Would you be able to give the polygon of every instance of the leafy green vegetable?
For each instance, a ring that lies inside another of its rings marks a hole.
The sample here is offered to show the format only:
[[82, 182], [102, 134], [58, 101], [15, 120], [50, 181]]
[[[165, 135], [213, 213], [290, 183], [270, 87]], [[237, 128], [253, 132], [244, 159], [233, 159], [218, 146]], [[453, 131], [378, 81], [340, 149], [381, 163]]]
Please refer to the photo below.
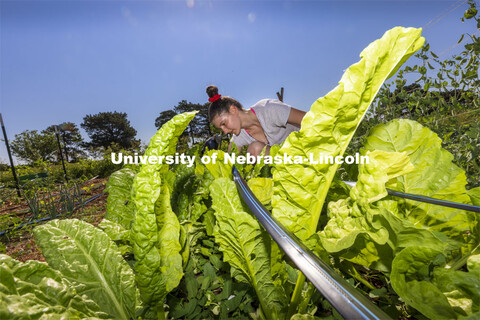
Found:
[[131, 198], [131, 190], [135, 173], [134, 171], [129, 168], [123, 168], [110, 175], [105, 191], [109, 193], [107, 200], [107, 205], [105, 217], [107, 219], [121, 224], [125, 229], [130, 230], [135, 216], [135, 205]]
[[53, 269], [46, 264], [36, 261], [28, 261], [24, 263], [19, 262], [6, 255], [0, 255], [0, 319], [38, 319], [53, 318], [57, 319], [64, 318], [68, 319], [81, 318], [109, 318], [106, 314], [100, 311], [99, 306], [91, 300], [84, 299], [76, 292], [71, 283], [65, 280], [60, 272]]
[[[162, 183], [162, 173], [168, 171], [168, 164], [152, 164], [148, 163], [142, 166], [134, 181], [134, 200], [136, 205], [137, 213], [131, 234], [136, 262], [135, 267], [137, 282], [144, 302], [155, 304], [159, 310], [163, 310], [163, 301], [167, 293], [177, 286], [183, 276], [180, 237], [180, 228], [178, 220], [170, 206], [170, 192], [167, 182]], [[195, 115], [195, 111], [176, 116], [162, 127], [151, 140], [144, 156], [166, 156], [174, 153], [178, 138]]]
[[427, 245], [443, 250], [446, 245], [438, 236], [427, 230], [418, 229], [410, 222], [400, 217], [396, 201], [385, 200], [376, 202], [379, 198], [387, 195], [385, 186], [389, 181], [414, 169], [410, 162], [407, 153], [375, 151], [367, 153], [371, 162], [359, 166], [359, 174], [356, 186], [350, 190], [350, 198], [340, 200], [329, 203], [328, 212], [330, 219], [323, 231], [319, 235], [323, 248], [331, 253], [335, 253], [347, 260], [375, 269], [387, 272], [391, 271], [391, 264], [395, 253], [403, 248], [412, 244], [416, 245], [420, 244]]
[[427, 280], [430, 275], [428, 269], [434, 267], [434, 261], [436, 257], [441, 257], [441, 252], [431, 248], [419, 247], [410, 247], [405, 249], [396, 256], [393, 264], [393, 268], [391, 276], [392, 285], [397, 293], [403, 297], [407, 297], [406, 302], [427, 316], [436, 315], [432, 318], [439, 319], [455, 319], [457, 316], [445, 297], [437, 287]]
[[273, 192], [273, 183], [272, 179], [268, 178], [253, 178], [248, 181], [248, 185], [252, 191], [262, 204], [267, 207], [271, 207], [271, 200]]
[[391, 277], [392, 285], [396, 292], [405, 299], [407, 303], [411, 305], [428, 317], [434, 319], [455, 319], [480, 312], [480, 269], [478, 263], [479, 255], [471, 256], [468, 263], [469, 272], [457, 271], [445, 268], [445, 258], [440, 251], [426, 247], [415, 247], [411, 246], [402, 251], [394, 258]]
[[184, 241], [182, 241], [182, 252], [183, 264], [186, 265], [190, 254], [190, 248], [193, 248], [201, 237], [205, 236], [205, 228], [203, 224], [199, 223], [193, 223], [189, 221], [184, 221], [181, 225], [181, 229], [184, 234]]
[[274, 319], [285, 313], [286, 297], [282, 287], [275, 286], [271, 271], [271, 249], [269, 236], [260, 226], [257, 220], [250, 214], [245, 212], [233, 181], [226, 178], [217, 178], [210, 187], [217, 221], [214, 232], [216, 242], [220, 244], [220, 249], [224, 254], [224, 260], [230, 263], [232, 270], [232, 274], [237, 280], [250, 283], [254, 289], [260, 302], [261, 307], [267, 319]]
[[[324, 97], [317, 100], [303, 119], [300, 131], [292, 133], [286, 140], [279, 153], [286, 153], [290, 156], [295, 157], [309, 158], [309, 154], [317, 155], [321, 154], [335, 157], [343, 154], [356, 129], [383, 82], [397, 70], [404, 61], [422, 46], [424, 39], [420, 37], [420, 29], [397, 27], [385, 33], [383, 37], [369, 45], [361, 54], [361, 60], [347, 69], [338, 86]], [[302, 164], [282, 164], [276, 166], [274, 175], [273, 215], [286, 227], [293, 232], [302, 240], [308, 239], [316, 230], [323, 204], [331, 183], [339, 165], [313, 164], [306, 166]]]
[[468, 194], [471, 199], [472, 203], [477, 206], [480, 206], [480, 187], [476, 187], [478, 188], [474, 188], [467, 191]]
[[369, 158], [369, 163], [360, 166], [358, 178], [356, 186], [352, 188], [350, 194], [353, 200], [365, 203], [371, 203], [386, 197], [388, 194], [385, 186], [388, 181], [394, 178], [405, 174], [414, 170], [414, 166], [410, 163], [410, 159], [406, 153], [390, 152], [379, 151], [377, 150], [366, 154]]
[[133, 252], [133, 249], [130, 244], [130, 230], [126, 230], [121, 224], [114, 222], [104, 218], [98, 226], [101, 229], [108, 235], [111, 240], [115, 241], [122, 255]]
[[[400, 119], [375, 127], [367, 139], [362, 153], [374, 150], [381, 150], [389, 152], [406, 152], [415, 168], [415, 170], [403, 176], [397, 178], [389, 184], [391, 188], [402, 192], [417, 194], [460, 203], [471, 203], [465, 188], [467, 183], [464, 171], [452, 162], [453, 156], [441, 147], [441, 141], [435, 133], [413, 121]], [[397, 200], [401, 205], [402, 218], [406, 218], [418, 227], [440, 232], [452, 239], [466, 243], [470, 243], [473, 247], [478, 241], [478, 235], [474, 235], [471, 231], [476, 223], [475, 213], [409, 200]]]
[[[35, 230], [45, 254], [53, 267], [37, 262], [20, 263], [0, 255], [0, 318], [87, 318], [152, 319], [165, 317], [164, 302], [168, 305], [168, 318], [197, 319], [221, 318], [314, 319], [322, 315], [334, 320], [341, 317], [311, 285], [304, 285], [305, 276], [284, 261], [282, 252], [243, 204], [231, 179], [231, 164], [224, 164], [226, 153], [214, 150], [206, 153], [212, 160], [216, 155], [216, 162], [205, 165], [197, 161], [194, 168], [185, 165], [145, 164], [138, 174], [126, 167], [112, 175], [107, 186], [109, 194], [106, 217], [99, 226], [104, 232], [83, 223], [67, 221], [50, 223]], [[345, 272], [360, 282], [362, 289], [369, 288], [370, 297], [395, 318], [413, 316], [403, 301], [430, 318], [475, 318], [480, 316], [480, 218], [478, 214], [424, 204], [388, 196], [386, 188], [454, 201], [479, 205], [480, 188], [465, 190], [465, 173], [452, 163], [452, 156], [444, 150], [435, 134], [411, 121], [398, 120], [374, 129], [361, 153], [370, 157], [370, 163], [345, 169], [344, 173], [357, 177], [357, 185], [350, 189], [340, 181], [338, 165], [288, 163], [271, 166], [261, 161], [255, 165], [238, 163], [237, 168], [260, 200], [286, 226], [328, 263]], [[361, 53], [362, 60], [348, 69], [337, 88], [313, 104], [305, 118], [300, 132], [292, 134], [282, 146], [272, 146], [270, 156], [286, 153], [290, 157], [341, 156], [382, 83], [424, 42], [418, 29], [393, 28]], [[152, 139], [145, 156], [166, 156], [175, 153], [177, 139], [195, 114], [186, 113], [175, 117], [163, 126]], [[135, 276], [121, 253], [134, 265]], [[319, 217], [326, 201], [328, 214]], [[199, 157], [197, 145], [188, 152]], [[294, 293], [289, 306], [286, 297]], [[380, 281], [385, 286], [377, 289]]]
[[[382, 38], [372, 43], [360, 54], [361, 60], [347, 69], [338, 86], [325, 96], [317, 100], [302, 120], [301, 130], [289, 135], [279, 152], [295, 158], [310, 159], [311, 155], [318, 157], [319, 155], [336, 157], [343, 155], [358, 126], [383, 83], [390, 76], [416, 51], [423, 45], [425, 39], [420, 36], [421, 29], [396, 27], [386, 32]], [[307, 166], [303, 164], [282, 163], [277, 165], [273, 173], [274, 187], [272, 202], [274, 217], [301, 240], [305, 242], [317, 231], [321, 212], [329, 189], [339, 165], [317, 164], [311, 163]], [[300, 301], [305, 278], [302, 274], [298, 279], [290, 305], [289, 316], [293, 315]]]
[[475, 314], [479, 315], [480, 311], [480, 254], [469, 256], [467, 263], [468, 272], [451, 270], [451, 268], [435, 268], [433, 272], [433, 281], [439, 289], [447, 298], [450, 304], [457, 313], [462, 316]]
[[189, 205], [195, 202], [191, 200], [193, 200], [193, 195], [195, 191], [194, 187], [195, 179], [195, 167], [188, 167], [184, 163], [177, 166], [175, 173], [175, 178], [174, 182], [172, 186], [172, 197], [171, 202], [173, 211], [178, 215], [179, 221], [190, 220], [192, 206]]
[[101, 229], [108, 235], [111, 240], [118, 241], [128, 241], [130, 237], [130, 230], [125, 229], [121, 224], [111, 221], [105, 218], [104, 218], [98, 226]]
[[205, 187], [205, 180], [203, 179], [203, 175], [196, 175], [196, 167], [187, 167], [187, 165], [182, 164], [177, 166], [175, 173], [175, 179], [172, 187], [172, 197], [171, 201], [173, 210], [177, 215], [180, 221], [186, 220], [197, 221], [207, 209], [205, 202], [208, 197], [208, 188]]
[[134, 316], [136, 294], [134, 275], [132, 270], [122, 257], [117, 247], [104, 232], [83, 221], [74, 219], [70, 220], [55, 220], [35, 228], [34, 233], [45, 257], [51, 267], [61, 272], [62, 276], [72, 283], [78, 295], [85, 295], [99, 304], [104, 311], [114, 318], [128, 319]]
[[167, 296], [166, 302], [169, 307], [169, 317], [176, 319], [246, 319], [253, 310], [251, 304], [257, 304], [249, 293], [250, 289], [248, 284], [231, 280], [229, 264], [222, 262], [222, 254], [218, 250], [218, 246], [213, 242], [213, 238], [206, 236], [203, 224], [184, 221], [182, 225], [186, 232], [186, 241], [189, 245], [189, 259], [184, 269], [185, 275], [178, 287]]
[[[392, 286], [397, 293], [406, 302], [430, 318], [456, 318], [460, 316], [469, 316], [478, 311], [479, 282], [476, 273], [456, 271], [468, 259], [474, 257], [478, 247], [478, 223], [474, 213], [437, 206], [420, 204], [398, 198], [388, 199], [385, 187], [402, 191], [429, 195], [468, 203], [470, 199], [466, 196], [464, 172], [452, 163], [452, 156], [441, 148], [440, 142], [434, 133], [415, 122], [407, 120], [395, 120], [387, 124], [376, 127], [367, 139], [366, 147], [362, 152], [370, 156], [370, 164], [360, 165], [357, 185], [350, 190], [350, 198], [329, 204], [330, 221], [319, 236], [324, 248], [339, 257], [375, 269], [391, 273]], [[419, 220], [420, 214], [412, 216], [411, 212], [418, 212], [419, 208], [425, 211]], [[435, 161], [435, 167], [429, 163], [429, 159]], [[457, 186], [454, 191], [449, 183]], [[426, 217], [434, 212], [433, 218]]]
[[215, 164], [213, 161], [209, 163], [205, 164], [205, 166], [214, 178], [221, 178], [223, 177], [232, 179], [232, 166], [231, 162], [225, 163], [225, 153], [220, 150], [210, 150], [205, 153], [205, 156], [211, 157], [216, 157]]
[[[410, 166], [402, 167], [409, 163], [408, 158], [405, 154], [394, 153], [388, 154], [384, 152], [373, 152], [369, 154], [370, 163], [361, 167], [357, 184], [350, 192], [351, 198], [329, 203], [328, 212], [330, 219], [324, 229], [319, 235], [323, 248], [330, 253], [335, 253], [344, 250], [348, 250], [348, 254], [344, 253], [340, 255], [349, 260], [369, 267], [386, 271], [389, 270], [389, 263], [385, 264], [383, 260], [387, 259], [391, 263], [392, 256], [391, 249], [382, 247], [389, 241], [389, 231], [374, 214], [382, 214], [375, 210], [370, 208], [369, 204], [379, 198], [386, 195], [385, 184], [391, 177], [404, 173]], [[376, 160], [385, 158], [386, 162], [380, 162]]]

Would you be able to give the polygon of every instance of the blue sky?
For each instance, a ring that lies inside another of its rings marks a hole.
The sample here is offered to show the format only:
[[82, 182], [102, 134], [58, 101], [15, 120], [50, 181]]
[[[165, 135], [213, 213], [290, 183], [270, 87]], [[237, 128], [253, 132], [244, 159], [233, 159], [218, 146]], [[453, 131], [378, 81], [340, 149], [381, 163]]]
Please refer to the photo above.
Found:
[[[108, 111], [126, 112], [132, 125], [144, 143], [156, 132], [154, 121], [160, 112], [172, 108], [181, 100], [199, 103], [206, 103], [205, 87], [210, 84], [217, 85], [221, 94], [232, 96], [248, 107], [263, 98], [275, 98], [275, 92], [284, 86], [286, 103], [306, 111], [317, 98], [323, 96], [336, 86], [346, 68], [359, 60], [359, 53], [371, 42], [381, 37], [385, 31], [395, 26], [424, 27], [423, 34], [433, 51], [445, 58], [457, 52], [462, 46], [453, 47], [463, 32], [473, 33], [477, 31], [473, 21], [460, 22], [460, 18], [468, 7], [467, 1], [202, 1], [195, 0], [178, 1], [0, 1], [0, 108], [6, 127], [9, 140], [24, 130], [43, 130], [49, 125], [70, 121], [80, 125], [85, 115]], [[0, 148], [0, 162], [7, 163], [6, 149], [2, 141]]]

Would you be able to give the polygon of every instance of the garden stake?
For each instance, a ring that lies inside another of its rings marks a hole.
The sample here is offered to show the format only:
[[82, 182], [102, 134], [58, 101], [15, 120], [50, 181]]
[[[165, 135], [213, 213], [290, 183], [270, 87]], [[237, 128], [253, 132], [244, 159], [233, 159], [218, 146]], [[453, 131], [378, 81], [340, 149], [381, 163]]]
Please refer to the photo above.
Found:
[[65, 165], [63, 156], [63, 152], [61, 146], [59, 138], [58, 130], [58, 126], [55, 125], [54, 127], [55, 129], [55, 133], [59, 149], [60, 153], [60, 156], [62, 163], [65, 176], [65, 179], [68, 183], [68, 179]]
[[15, 181], [17, 192], [17, 194], [20, 198], [21, 196], [20, 188], [19, 186], [19, 182], [16, 174], [15, 169], [8, 142], [6, 131], [4, 126], [3, 119], [1, 113], [0, 114], [0, 122], [2, 129], [8, 154], [11, 167], [13, 176]]

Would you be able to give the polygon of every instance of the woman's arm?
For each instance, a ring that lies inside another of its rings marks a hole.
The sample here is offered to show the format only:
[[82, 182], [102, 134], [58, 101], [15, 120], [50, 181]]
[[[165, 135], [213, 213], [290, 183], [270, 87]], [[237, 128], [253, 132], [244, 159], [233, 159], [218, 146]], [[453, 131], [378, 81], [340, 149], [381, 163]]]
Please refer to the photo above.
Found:
[[297, 109], [292, 107], [288, 118], [287, 123], [297, 126], [300, 126], [302, 120], [306, 113], [306, 112]]

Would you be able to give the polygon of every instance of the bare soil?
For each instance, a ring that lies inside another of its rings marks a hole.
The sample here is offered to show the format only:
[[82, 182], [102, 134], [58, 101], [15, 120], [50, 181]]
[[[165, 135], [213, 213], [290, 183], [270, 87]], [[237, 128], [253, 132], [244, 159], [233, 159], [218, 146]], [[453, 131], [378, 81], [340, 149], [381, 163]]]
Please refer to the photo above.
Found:
[[[5, 253], [18, 260], [24, 262], [28, 260], [34, 260], [45, 261], [40, 249], [36, 242], [32, 232], [34, 227], [47, 221], [30, 225], [21, 229], [8, 232], [4, 235], [0, 235], [0, 253]], [[105, 214], [107, 194], [104, 194], [105, 185], [108, 179], [95, 179], [88, 182], [88, 186], [81, 185], [84, 200], [97, 195], [101, 195], [74, 212], [69, 218], [74, 218], [86, 221], [96, 226], [102, 221]], [[0, 216], [10, 215], [11, 219], [9, 217], [1, 221], [25, 221], [30, 215], [28, 204], [24, 201], [20, 204], [7, 201], [0, 207]], [[6, 226], [2, 222], [2, 231]], [[64, 217], [59, 218], [64, 220]]]

